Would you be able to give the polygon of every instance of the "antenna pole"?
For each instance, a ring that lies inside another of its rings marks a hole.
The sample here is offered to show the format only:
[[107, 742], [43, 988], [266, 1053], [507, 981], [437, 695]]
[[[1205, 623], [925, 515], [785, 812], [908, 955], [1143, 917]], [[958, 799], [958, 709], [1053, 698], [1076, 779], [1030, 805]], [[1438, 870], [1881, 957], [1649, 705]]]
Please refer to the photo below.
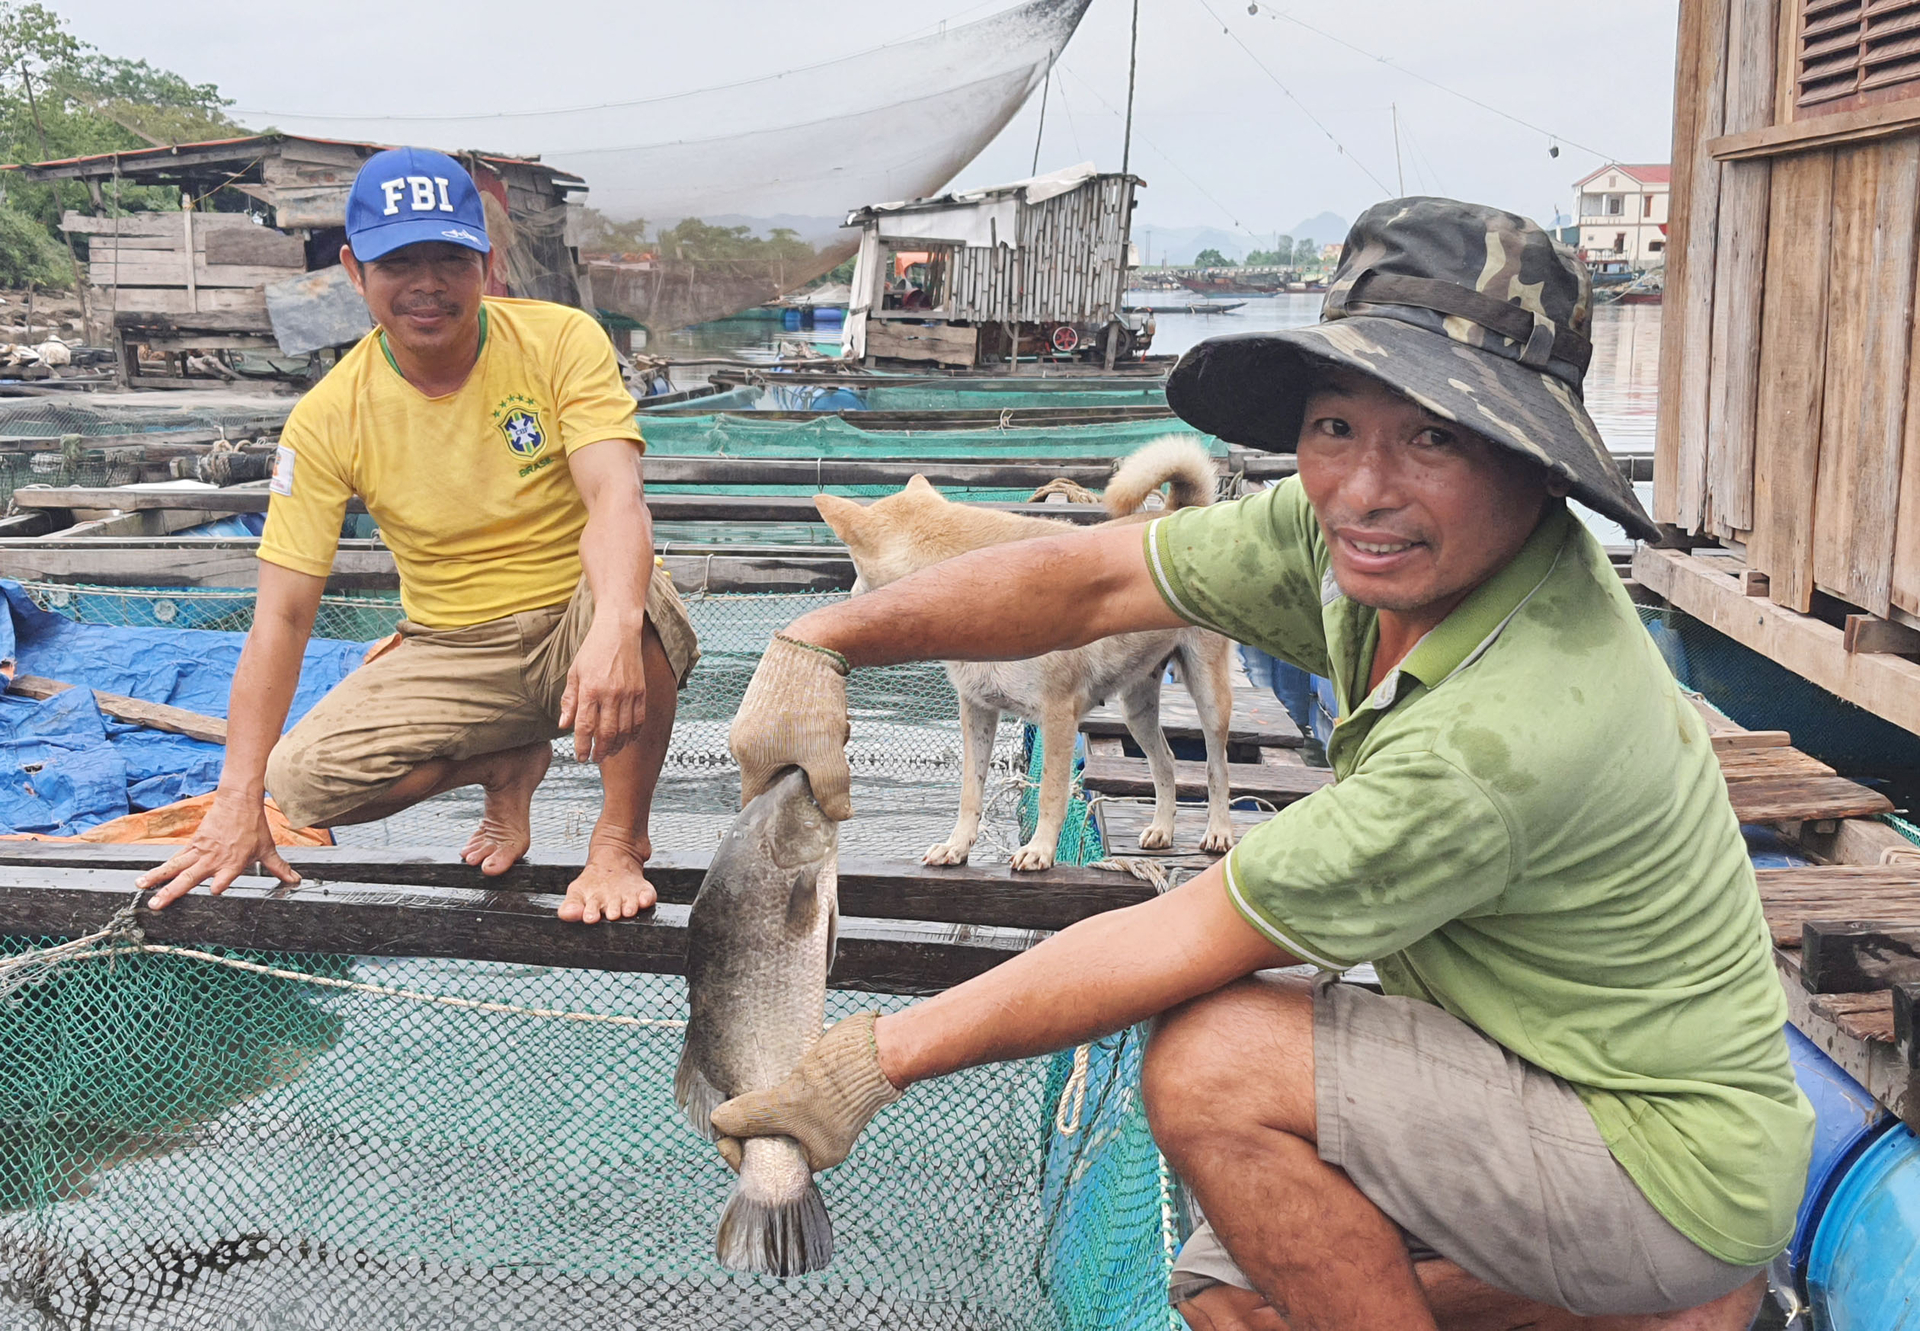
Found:
[[1123, 148], [1122, 174], [1128, 174], [1130, 165], [1130, 149], [1137, 65], [1137, 51], [1139, 0], [1133, 0], [1129, 66], [1129, 77]]
[[1043, 87], [1043, 98], [1040, 110], [1039, 123], [1030, 175], [1037, 175], [1043, 137], [1048, 97], [1050, 92], [1051, 69], [1055, 57], [1050, 54]]
[[1390, 103], [1392, 118], [1398, 188], [1401, 196], [1405, 197], [1404, 177], [1400, 142], [1398, 134], [1397, 119], [1397, 103]]

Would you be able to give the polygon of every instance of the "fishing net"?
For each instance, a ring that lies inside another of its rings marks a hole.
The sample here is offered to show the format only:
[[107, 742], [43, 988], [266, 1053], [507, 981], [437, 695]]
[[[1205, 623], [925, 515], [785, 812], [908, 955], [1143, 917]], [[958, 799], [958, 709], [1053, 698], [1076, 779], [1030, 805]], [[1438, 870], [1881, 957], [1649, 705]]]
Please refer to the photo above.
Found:
[[[920, 1087], [877, 1119], [851, 1160], [822, 1179], [839, 1246], [830, 1270], [787, 1282], [730, 1273], [712, 1259], [712, 1231], [731, 1176], [672, 1106], [671, 1083], [687, 1003], [679, 978], [447, 960], [287, 956], [173, 950], [71, 960], [10, 991], [0, 955], [0, 1328], [5, 1328], [656, 1328], [1174, 1328], [1163, 1285], [1179, 1233], [1171, 1186], [1138, 1104], [1139, 1032], [1050, 1058], [975, 1070]], [[939, 667], [899, 667], [856, 674], [851, 700], [855, 817], [842, 834], [842, 853], [914, 857], [950, 830], [961, 775], [956, 701]], [[703, 850], [731, 818], [738, 789], [724, 734], [768, 634], [828, 596], [725, 595], [689, 600], [704, 656], [684, 693], [653, 822], [657, 848]], [[87, 622], [245, 629], [251, 619], [246, 592], [78, 588], [30, 585], [35, 601]], [[598, 780], [562, 748], [534, 806], [537, 845], [581, 849], [598, 808]], [[464, 839], [479, 809], [457, 792], [341, 838], [425, 847]], [[357, 640], [379, 636], [400, 617], [395, 599], [326, 597], [317, 632]], [[1016, 845], [1019, 780], [994, 792], [1002, 814], [975, 855], [981, 861]], [[1005, 723], [996, 750], [996, 782], [1024, 770], [1022, 727]], [[830, 1017], [907, 999], [834, 992]], [[0, 954], [54, 941], [12, 937]]]
[[[852, 420], [835, 415], [806, 421], [757, 419], [751, 414], [671, 417], [643, 415], [638, 419], [650, 453], [671, 456], [701, 455], [802, 458], [910, 458], [929, 461], [945, 458], [969, 461], [1040, 459], [1109, 459], [1122, 457], [1163, 436], [1191, 437], [1217, 458], [1225, 458], [1227, 446], [1176, 418], [1128, 420], [1081, 425], [1021, 425], [1010, 422], [1003, 427], [947, 430], [863, 430]], [[651, 485], [664, 492], [674, 487]]]

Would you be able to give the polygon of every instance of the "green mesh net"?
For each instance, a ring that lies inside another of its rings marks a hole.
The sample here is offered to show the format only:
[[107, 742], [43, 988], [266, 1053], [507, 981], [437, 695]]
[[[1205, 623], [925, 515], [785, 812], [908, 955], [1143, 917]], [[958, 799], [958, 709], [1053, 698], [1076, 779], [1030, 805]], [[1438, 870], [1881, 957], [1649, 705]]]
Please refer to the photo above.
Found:
[[1125, 455], [1151, 441], [1169, 435], [1188, 435], [1204, 443], [1214, 457], [1226, 457], [1226, 445], [1174, 418], [1124, 421], [1089, 425], [1009, 426], [1005, 428], [949, 430], [863, 430], [846, 418], [831, 416], [808, 421], [762, 420], [745, 414], [674, 417], [641, 416], [639, 423], [650, 452], [674, 456], [697, 455], [852, 458], [902, 457], [926, 460], [947, 457], [976, 461], [1000, 458], [1111, 458]]
[[[848, 1163], [822, 1178], [839, 1245], [830, 1270], [788, 1282], [730, 1273], [712, 1259], [712, 1231], [731, 1176], [674, 1108], [670, 1088], [687, 1004], [676, 978], [447, 960], [181, 953], [178, 949], [70, 960], [0, 995], [0, 1328], [711, 1328], [1175, 1328], [1163, 1291], [1176, 1237], [1171, 1180], [1149, 1136], [1138, 1096], [1139, 1032], [1045, 1059], [975, 1070], [920, 1087], [877, 1119]], [[951, 827], [961, 774], [956, 699], [938, 666], [860, 672], [852, 699], [855, 818], [843, 832], [842, 853], [915, 857]], [[731, 818], [738, 790], [724, 735], [767, 636], [823, 597], [694, 596], [704, 657], [684, 692], [652, 829], [659, 849], [706, 849]], [[244, 629], [252, 617], [248, 592], [79, 588], [32, 585], [37, 602], [89, 622]], [[564, 750], [535, 804], [537, 845], [581, 848], [598, 810], [598, 780]], [[425, 847], [463, 840], [479, 808], [470, 792], [455, 792], [341, 838]], [[382, 597], [326, 597], [318, 631], [351, 640], [377, 637], [399, 618], [398, 602]], [[1004, 723], [995, 758], [1003, 777], [1022, 770], [1020, 725]], [[984, 835], [977, 862], [1012, 849], [1019, 829], [1008, 815]], [[908, 999], [834, 992], [829, 1017]], [[53, 941], [12, 937], [0, 954]]]

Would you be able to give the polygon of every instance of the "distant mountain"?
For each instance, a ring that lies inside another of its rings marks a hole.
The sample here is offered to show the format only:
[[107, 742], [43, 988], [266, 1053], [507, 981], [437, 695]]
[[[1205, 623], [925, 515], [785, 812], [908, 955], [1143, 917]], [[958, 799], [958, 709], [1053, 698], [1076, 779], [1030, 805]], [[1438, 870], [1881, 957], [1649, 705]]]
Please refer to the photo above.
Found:
[[1200, 251], [1211, 248], [1238, 263], [1250, 249], [1270, 245], [1270, 238], [1257, 238], [1212, 227], [1163, 228], [1135, 222], [1132, 232], [1133, 242], [1140, 247], [1144, 261], [1156, 266], [1166, 264], [1178, 266], [1191, 264]]
[[1344, 241], [1350, 228], [1349, 222], [1330, 212], [1323, 212], [1313, 217], [1296, 223], [1289, 233], [1297, 240], [1311, 238], [1323, 245], [1330, 242], [1338, 243]]

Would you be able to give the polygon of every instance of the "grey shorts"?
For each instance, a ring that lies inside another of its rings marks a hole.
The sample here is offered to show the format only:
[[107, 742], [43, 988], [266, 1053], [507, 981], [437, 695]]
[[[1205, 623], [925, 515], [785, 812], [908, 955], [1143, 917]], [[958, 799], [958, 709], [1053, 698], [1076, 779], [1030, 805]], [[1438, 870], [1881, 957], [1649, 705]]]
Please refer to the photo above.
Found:
[[[1581, 1100], [1567, 1082], [1525, 1061], [1434, 1004], [1379, 995], [1324, 974], [1314, 987], [1315, 1092], [1319, 1156], [1342, 1170], [1406, 1235], [1413, 1260], [1443, 1256], [1488, 1285], [1585, 1316], [1664, 1313], [1710, 1303], [1753, 1279], [1764, 1267], [1737, 1267], [1714, 1258], [1683, 1235], [1651, 1205], [1609, 1151]], [[1217, 1283], [1252, 1289], [1208, 1224], [1201, 1224], [1176, 1258], [1169, 1295], [1176, 1304]]]

